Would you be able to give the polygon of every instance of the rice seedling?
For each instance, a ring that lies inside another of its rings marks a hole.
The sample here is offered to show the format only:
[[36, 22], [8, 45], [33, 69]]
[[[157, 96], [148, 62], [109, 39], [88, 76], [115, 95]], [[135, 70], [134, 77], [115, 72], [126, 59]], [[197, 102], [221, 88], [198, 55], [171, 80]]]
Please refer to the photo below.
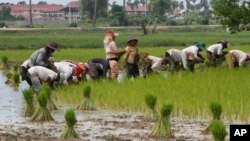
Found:
[[94, 110], [96, 109], [93, 102], [90, 97], [91, 92], [91, 88], [90, 85], [86, 85], [84, 88], [83, 93], [84, 101], [76, 108], [79, 110]]
[[148, 108], [144, 116], [145, 120], [150, 121], [157, 121], [159, 117], [159, 115], [155, 109], [155, 107], [157, 100], [156, 96], [150, 95], [152, 94], [148, 94], [146, 95], [145, 95], [144, 99], [146, 104]]
[[205, 130], [205, 133], [209, 133], [207, 132], [211, 131], [211, 129], [213, 121], [218, 120], [220, 120], [222, 112], [222, 108], [221, 104], [220, 104], [216, 102], [211, 102], [210, 105], [210, 111], [212, 112], [213, 118], [213, 119], [210, 124]]
[[47, 95], [45, 91], [41, 91], [38, 96], [37, 99], [39, 104], [34, 114], [32, 115], [31, 120], [32, 121], [42, 122], [47, 121], [52, 121], [54, 120], [46, 106], [47, 104]]
[[18, 72], [14, 72], [13, 75], [12, 80], [13, 78], [11, 86], [16, 87], [18, 87], [20, 82], [20, 76]]
[[167, 105], [163, 105], [160, 112], [161, 113], [161, 117], [160, 118], [157, 122], [152, 131], [150, 135], [153, 136], [158, 136], [171, 138], [175, 136], [174, 135], [171, 129], [170, 116], [171, 113], [173, 109], [173, 105], [171, 104], [165, 104]]
[[211, 131], [213, 136], [214, 141], [225, 141], [225, 138], [227, 134], [225, 126], [222, 121], [218, 120], [214, 120], [211, 127]]
[[14, 64], [12, 68], [14, 72], [17, 72], [19, 67], [18, 64]]
[[60, 138], [65, 139], [79, 138], [78, 134], [77, 133], [74, 129], [74, 126], [77, 122], [74, 110], [73, 109], [70, 109], [66, 110], [64, 117], [66, 121], [66, 125], [67, 124], [63, 131], [62, 130], [62, 135], [61, 133]]
[[8, 61], [8, 57], [4, 55], [3, 57], [2, 55], [2, 59], [1, 57], [3, 66], [4, 69], [8, 69], [9, 68]]
[[6, 76], [7, 78], [5, 82], [5, 84], [11, 84], [12, 83], [12, 79], [13, 75], [11, 72], [7, 72]]
[[50, 110], [57, 110], [58, 109], [54, 103], [51, 97], [52, 93], [52, 91], [50, 87], [47, 83], [43, 83], [41, 87], [41, 91], [45, 91], [45, 92], [47, 95], [47, 108]]
[[32, 88], [29, 88], [24, 90], [23, 89], [22, 93], [26, 102], [26, 109], [24, 115], [26, 117], [31, 117], [33, 115], [34, 111], [34, 106], [33, 102], [34, 90]]

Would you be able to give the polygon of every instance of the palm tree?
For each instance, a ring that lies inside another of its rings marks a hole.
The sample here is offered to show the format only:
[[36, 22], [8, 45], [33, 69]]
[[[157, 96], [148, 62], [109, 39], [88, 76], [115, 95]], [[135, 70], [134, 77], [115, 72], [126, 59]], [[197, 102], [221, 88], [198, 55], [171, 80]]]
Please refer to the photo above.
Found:
[[29, 0], [29, 9], [30, 23], [30, 27], [33, 28], [32, 14], [32, 0]]

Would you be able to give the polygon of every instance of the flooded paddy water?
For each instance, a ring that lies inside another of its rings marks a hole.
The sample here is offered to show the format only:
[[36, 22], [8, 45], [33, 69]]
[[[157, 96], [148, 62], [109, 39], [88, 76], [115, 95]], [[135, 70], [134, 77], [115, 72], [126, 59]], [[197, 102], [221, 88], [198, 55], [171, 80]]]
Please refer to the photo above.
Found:
[[[0, 71], [0, 140], [60, 140], [60, 135], [65, 125], [64, 116], [64, 111], [69, 106], [59, 107], [59, 110], [52, 111], [52, 115], [56, 121], [40, 123], [30, 122], [29, 119], [22, 116], [25, 105], [22, 95], [22, 90], [28, 87], [25, 81], [21, 83], [17, 91], [5, 84], [6, 77]], [[134, 113], [103, 110], [91, 111], [87, 112], [76, 110], [77, 122], [75, 129], [81, 138], [79, 140], [101, 141], [105, 140], [120, 141], [142, 141], [167, 140], [164, 138], [156, 138], [148, 137], [154, 125], [154, 122], [147, 122], [143, 120], [143, 113]], [[175, 137], [170, 140], [176, 140], [203, 141], [212, 140], [212, 136], [209, 134], [206, 135], [201, 132], [208, 126], [209, 122], [205, 120], [199, 120], [181, 119], [173, 116], [171, 119], [172, 128]], [[228, 132], [228, 124], [226, 124], [227, 130]]]

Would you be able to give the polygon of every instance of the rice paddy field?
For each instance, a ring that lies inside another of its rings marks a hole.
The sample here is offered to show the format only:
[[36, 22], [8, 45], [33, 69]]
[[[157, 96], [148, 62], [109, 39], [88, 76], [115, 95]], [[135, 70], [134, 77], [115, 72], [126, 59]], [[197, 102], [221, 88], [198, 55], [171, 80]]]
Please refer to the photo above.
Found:
[[[91, 97], [97, 109], [102, 110], [130, 112], [144, 112], [147, 108], [143, 98], [147, 94], [151, 94], [157, 97], [156, 109], [158, 112], [163, 104], [170, 103], [174, 105], [172, 116], [184, 119], [204, 119], [208, 120], [212, 119], [212, 114], [209, 108], [210, 102], [217, 102], [221, 104], [223, 109], [222, 116], [223, 120], [233, 123], [237, 121], [244, 123], [250, 123], [250, 87], [249, 83], [250, 73], [250, 66], [246, 67], [233, 69], [229, 69], [225, 61], [222, 65], [216, 68], [212, 68], [202, 64], [197, 65], [194, 73], [179, 71], [173, 73], [167, 72], [149, 74], [146, 79], [140, 77], [133, 79], [126, 78], [122, 81], [102, 79], [95, 81], [83, 81], [78, 84], [71, 84], [67, 86], [58, 87], [54, 92], [52, 96], [59, 107], [69, 105], [74, 108], [83, 100], [83, 89], [85, 85], [90, 85], [92, 89]], [[84, 62], [96, 57], [105, 58], [104, 50], [102, 46], [103, 30], [93, 31], [60, 31], [55, 32], [53, 31], [30, 32], [27, 34], [23, 31], [0, 31], [0, 57], [7, 56], [10, 62], [19, 64], [30, 56], [33, 51], [38, 48], [43, 46], [47, 42], [52, 40], [58, 42], [61, 46], [61, 50], [54, 53], [54, 57], [56, 61], [65, 60], [82, 61]], [[119, 49], [125, 47], [127, 38], [130, 34], [136, 36], [139, 40], [139, 52], [146, 52], [159, 57], [164, 55], [164, 52], [171, 48], [181, 49], [186, 47], [197, 41], [204, 41], [208, 46], [220, 40], [224, 39], [229, 41], [229, 48], [226, 50], [239, 49], [250, 53], [250, 32], [243, 32], [232, 35], [221, 30], [217, 31], [209, 31], [203, 30], [199, 31], [160, 31], [154, 34], [143, 35], [137, 30], [122, 30], [118, 31], [120, 34], [117, 39]], [[120, 65], [122, 69], [123, 60], [120, 60]], [[204, 52], [201, 54], [206, 58]]]

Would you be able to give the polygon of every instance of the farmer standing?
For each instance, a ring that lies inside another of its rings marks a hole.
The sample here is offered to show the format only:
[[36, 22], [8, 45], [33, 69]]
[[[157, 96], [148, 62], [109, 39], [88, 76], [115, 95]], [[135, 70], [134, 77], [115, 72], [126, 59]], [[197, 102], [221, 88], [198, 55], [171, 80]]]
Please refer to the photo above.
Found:
[[250, 61], [250, 54], [248, 54], [240, 50], [230, 50], [228, 56], [228, 60], [229, 66], [230, 68], [241, 67], [245, 65], [246, 61]]
[[36, 93], [39, 93], [41, 84], [45, 82], [47, 82], [50, 86], [54, 88], [55, 84], [54, 82], [59, 82], [60, 80], [60, 74], [53, 71], [49, 69], [42, 66], [35, 66], [31, 67], [28, 71], [28, 77], [30, 78], [32, 85], [33, 86]]
[[119, 51], [116, 45], [115, 40], [116, 36], [118, 36], [118, 35], [116, 32], [115, 34], [113, 30], [109, 30], [105, 33], [104, 42], [104, 47], [106, 55], [106, 59], [108, 60], [110, 68], [109, 73], [109, 77], [113, 79], [113, 78], [117, 78], [118, 74], [118, 62], [121, 55], [124, 54], [124, 51]]
[[127, 75], [130, 77], [135, 77], [139, 75], [139, 71], [138, 64], [139, 60], [138, 49], [137, 47], [138, 41], [135, 37], [132, 36], [128, 38], [127, 45], [125, 49], [126, 53], [124, 55], [125, 62]]
[[220, 41], [216, 44], [212, 45], [207, 48], [207, 52], [206, 52], [208, 60], [209, 60], [210, 64], [211, 65], [215, 67], [217, 66], [217, 62], [220, 58], [221, 59], [225, 58], [225, 55], [229, 52], [225, 51], [222, 50], [228, 47], [228, 42], [223, 40], [221, 41]]

